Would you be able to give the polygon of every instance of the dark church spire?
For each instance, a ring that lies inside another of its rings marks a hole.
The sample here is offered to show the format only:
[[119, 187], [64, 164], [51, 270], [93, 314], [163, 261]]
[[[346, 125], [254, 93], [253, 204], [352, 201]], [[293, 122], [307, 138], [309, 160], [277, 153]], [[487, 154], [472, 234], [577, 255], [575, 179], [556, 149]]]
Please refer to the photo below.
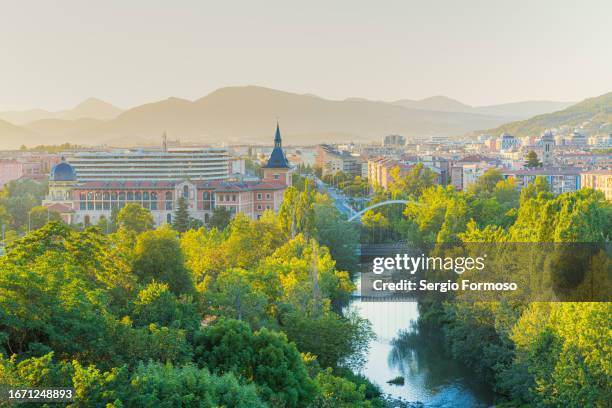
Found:
[[274, 147], [272, 151], [269, 159], [267, 163], [263, 168], [290, 168], [290, 167], [283, 150], [282, 149], [282, 142], [278, 120], [274, 139]]
[[280, 148], [282, 147], [282, 143], [279, 125], [279, 123], [277, 119], [277, 124], [275, 136], [274, 141], [274, 147], [277, 148], [277, 147]]

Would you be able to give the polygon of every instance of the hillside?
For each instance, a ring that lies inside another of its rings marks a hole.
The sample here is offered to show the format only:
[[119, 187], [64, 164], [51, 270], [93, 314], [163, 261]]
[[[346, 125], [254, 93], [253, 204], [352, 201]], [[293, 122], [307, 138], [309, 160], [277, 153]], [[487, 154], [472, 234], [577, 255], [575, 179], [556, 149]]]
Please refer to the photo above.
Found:
[[33, 132], [0, 119], [0, 149], [6, 149], [10, 148], [14, 149], [20, 146], [25, 143], [27, 144], [31, 141], [36, 141], [36, 136]]
[[486, 123], [497, 125], [503, 122], [499, 119], [471, 113], [430, 111], [404, 108], [387, 103], [358, 100], [333, 101], [310, 95], [302, 95], [254, 86], [222, 88], [193, 102], [184, 99], [172, 98], [127, 110], [114, 119], [101, 125], [90, 135], [98, 142], [120, 138], [127, 140], [137, 138], [159, 141], [162, 132], [166, 131], [169, 137], [189, 141], [206, 143], [221, 142], [244, 143], [269, 143], [275, 119], [279, 118], [283, 126], [286, 143], [319, 143], [336, 139], [362, 141], [378, 140], [383, 134], [398, 133], [408, 136], [443, 135], [450, 136], [464, 134]]
[[75, 120], [83, 118], [88, 118], [102, 120], [108, 120], [114, 118], [122, 112], [122, 109], [96, 98], [89, 98], [71, 109], [59, 111], [51, 111], [40, 109], [36, 109], [20, 111], [8, 111], [0, 112], [0, 118], [11, 123], [18, 125], [24, 125], [32, 122], [49, 119], [68, 120]]
[[584, 121], [589, 121], [601, 123], [612, 123], [612, 92], [600, 96], [587, 99], [562, 110], [551, 113], [539, 115], [526, 120], [516, 121], [491, 129], [477, 133], [486, 133], [497, 135], [506, 132], [518, 136], [538, 135], [548, 128], [554, 128], [566, 125], [572, 127], [581, 125]]

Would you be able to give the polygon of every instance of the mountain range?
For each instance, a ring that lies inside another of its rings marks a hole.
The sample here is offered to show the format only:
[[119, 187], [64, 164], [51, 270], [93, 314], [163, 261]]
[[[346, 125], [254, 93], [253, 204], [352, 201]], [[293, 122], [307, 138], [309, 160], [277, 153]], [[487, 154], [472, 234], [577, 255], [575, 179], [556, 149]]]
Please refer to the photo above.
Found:
[[496, 135], [505, 132], [518, 136], [539, 135], [546, 129], [557, 128], [563, 126], [578, 127], [587, 122], [600, 125], [600, 132], [605, 125], [606, 129], [612, 130], [612, 92], [610, 92], [599, 96], [587, 99], [561, 110], [554, 112], [535, 116], [529, 119], [511, 122], [498, 127], [480, 132]]
[[194, 101], [173, 97], [123, 110], [98, 99], [91, 98], [70, 110], [54, 112], [40, 110], [0, 112], [0, 148], [15, 148], [21, 145], [72, 143], [89, 145], [102, 144], [122, 146], [152, 144], [158, 145], [164, 132], [172, 139], [196, 143], [270, 143], [276, 117], [280, 120], [285, 142], [289, 144], [311, 144], [335, 141], [364, 141], [379, 140], [381, 136], [392, 133], [408, 136], [456, 136], [466, 134], [478, 129], [491, 129], [512, 121], [565, 108], [571, 103], [564, 102], [532, 101], [481, 107], [473, 107], [443, 96], [436, 96], [422, 100], [374, 101], [361, 98], [351, 98], [343, 100], [331, 100], [308, 94], [298, 94], [254, 86], [221, 88]]

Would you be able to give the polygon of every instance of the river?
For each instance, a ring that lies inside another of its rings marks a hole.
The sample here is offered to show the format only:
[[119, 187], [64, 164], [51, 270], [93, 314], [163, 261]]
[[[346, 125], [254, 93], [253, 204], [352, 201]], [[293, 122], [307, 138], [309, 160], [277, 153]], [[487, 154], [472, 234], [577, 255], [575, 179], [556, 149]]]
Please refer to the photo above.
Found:
[[[440, 336], [434, 333], [420, 333], [414, 324], [419, 316], [418, 306], [416, 302], [375, 301], [371, 302], [353, 299], [348, 307], [357, 311], [359, 315], [369, 320], [377, 337], [370, 345], [367, 362], [361, 373], [379, 385], [384, 393], [390, 395], [394, 398], [412, 402], [421, 402], [426, 407], [446, 408], [457, 407], [489, 407], [493, 401], [493, 393], [485, 385], [474, 380], [475, 376], [469, 369], [460, 363], [449, 358], [444, 353]], [[398, 376], [404, 376], [404, 385], [391, 385], [386, 382]]]

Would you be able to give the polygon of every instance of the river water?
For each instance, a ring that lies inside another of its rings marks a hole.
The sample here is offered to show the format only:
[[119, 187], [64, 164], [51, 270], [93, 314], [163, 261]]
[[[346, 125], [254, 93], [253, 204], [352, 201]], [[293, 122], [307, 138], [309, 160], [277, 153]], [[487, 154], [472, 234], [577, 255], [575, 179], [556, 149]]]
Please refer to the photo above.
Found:
[[[369, 320], [377, 337], [370, 345], [367, 362], [362, 371], [371, 381], [379, 385], [384, 393], [406, 401], [423, 403], [427, 407], [449, 408], [460, 407], [489, 407], [493, 401], [493, 393], [485, 385], [474, 380], [475, 376], [467, 367], [445, 355], [439, 333], [424, 333], [415, 327], [419, 314], [417, 302], [403, 301], [363, 301], [359, 299], [353, 299], [348, 307], [356, 311], [363, 317]], [[404, 376], [404, 385], [391, 385], [386, 382], [399, 376]]]

